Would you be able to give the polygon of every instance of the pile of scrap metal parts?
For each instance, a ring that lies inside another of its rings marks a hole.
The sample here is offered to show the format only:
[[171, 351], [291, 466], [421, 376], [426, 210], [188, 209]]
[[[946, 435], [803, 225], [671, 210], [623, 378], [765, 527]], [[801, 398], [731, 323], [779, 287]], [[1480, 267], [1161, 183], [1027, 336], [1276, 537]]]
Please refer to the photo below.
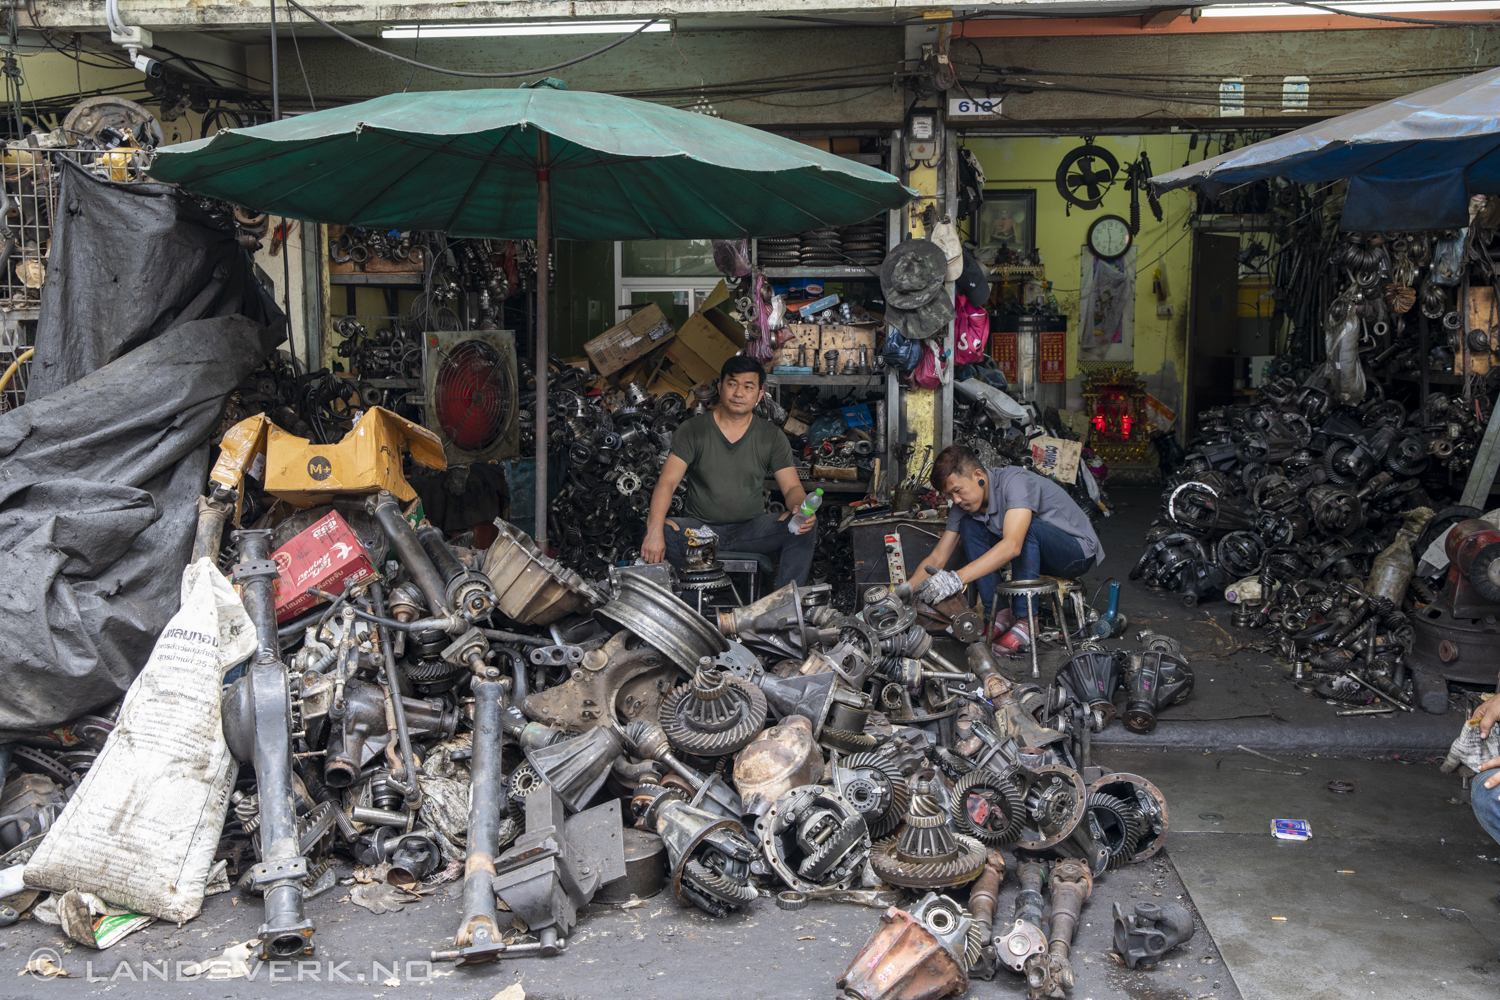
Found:
[[[618, 562], [634, 562], [644, 535], [652, 494], [678, 424], [690, 414], [685, 398], [676, 392], [663, 392], [653, 397], [638, 384], [628, 384], [621, 393], [588, 395], [583, 392], [583, 371], [565, 366], [555, 381], [549, 377], [548, 426], [550, 453], [563, 471], [564, 483], [549, 505], [549, 536], [556, 541], [560, 561], [587, 578], [601, 578]], [[534, 447], [534, 408], [522, 401], [522, 448]], [[671, 512], [680, 512], [687, 485], [681, 484], [673, 498]]]
[[1442, 505], [1466, 472], [1488, 416], [1479, 400], [1467, 404], [1436, 393], [1415, 409], [1383, 397], [1372, 380], [1359, 404], [1344, 405], [1329, 378], [1296, 370], [1283, 360], [1250, 407], [1226, 407], [1199, 414], [1200, 435], [1184, 463], [1169, 479], [1162, 506], [1132, 576], [1161, 591], [1178, 593], [1186, 607], [1222, 596], [1234, 604], [1233, 625], [1263, 631], [1262, 646], [1286, 659], [1299, 683], [1322, 697], [1349, 702], [1349, 711], [1389, 712], [1409, 709], [1418, 698], [1433, 711], [1447, 706], [1441, 676], [1466, 679], [1455, 663], [1468, 655], [1478, 683], [1489, 683], [1494, 669], [1476, 655], [1500, 630], [1482, 620], [1500, 608], [1500, 532], [1478, 509]]
[[[1103, 709], [1093, 687], [1017, 685], [1002, 676], [985, 642], [936, 649], [907, 587], [867, 589], [853, 616], [832, 607], [829, 586], [786, 586], [753, 603], [698, 612], [688, 601], [712, 559], [686, 581], [667, 565], [623, 567], [593, 585], [541, 553], [524, 533], [498, 521], [499, 539], [484, 552], [453, 545], [427, 523], [413, 524], [391, 493], [378, 493], [340, 515], [379, 570], [334, 589], [292, 594], [273, 530], [232, 531], [233, 573], [261, 647], [223, 694], [225, 739], [240, 767], [220, 851], [242, 891], [262, 896], [261, 954], [281, 959], [313, 952], [314, 928], [303, 902], [334, 882], [339, 855], [398, 890], [464, 880], [452, 945], [431, 956], [465, 965], [565, 950], [583, 908], [646, 898], [669, 888], [678, 904], [721, 917], [767, 896], [788, 911], [822, 898], [885, 909], [878, 931], [840, 983], [848, 996], [902, 998], [937, 974], [951, 993], [1006, 966], [1026, 977], [1033, 996], [1058, 996], [1071, 984], [1070, 939], [1095, 878], [1158, 853], [1168, 828], [1167, 802], [1148, 779], [1093, 766], [1088, 738]], [[1184, 666], [1168, 655], [1113, 657], [1088, 647], [1127, 689], [1127, 718], [1170, 702], [1158, 689], [1184, 685]], [[5, 798], [29, 824], [18, 836], [42, 830], [64, 800], [32, 770]], [[216, 553], [236, 498], [221, 489], [201, 503], [198, 551]], [[1016, 854], [1024, 904], [997, 927], [993, 912], [1007, 861], [1002, 847]], [[81, 739], [95, 745], [110, 723], [84, 720]], [[1043, 919], [1042, 882], [1051, 885], [1050, 917]], [[322, 603], [286, 614], [304, 596]], [[1155, 672], [1143, 687], [1130, 672]]]

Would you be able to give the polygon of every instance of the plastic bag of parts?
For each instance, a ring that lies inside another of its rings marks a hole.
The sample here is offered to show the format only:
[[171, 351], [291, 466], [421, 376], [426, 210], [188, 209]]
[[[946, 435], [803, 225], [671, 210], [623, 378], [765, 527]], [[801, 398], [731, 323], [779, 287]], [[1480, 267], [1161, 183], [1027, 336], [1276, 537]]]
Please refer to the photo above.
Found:
[[1341, 321], [1325, 326], [1325, 350], [1327, 359], [1318, 370], [1317, 374], [1330, 380], [1333, 395], [1343, 404], [1353, 406], [1361, 402], [1366, 394], [1365, 376], [1359, 357], [1360, 329], [1359, 319], [1351, 310]]
[[221, 679], [227, 669], [254, 653], [255, 631], [233, 588], [207, 557], [189, 566], [182, 577], [182, 606], [161, 635], [147, 663], [125, 697], [117, 725], [76, 792], [31, 859], [24, 874], [28, 887], [89, 892], [134, 911], [181, 923], [199, 914], [224, 819], [235, 766], [223, 736], [220, 709]]
[[715, 267], [728, 278], [739, 278], [750, 274], [751, 268], [749, 257], [749, 241], [744, 239], [738, 240], [712, 240], [712, 250]]

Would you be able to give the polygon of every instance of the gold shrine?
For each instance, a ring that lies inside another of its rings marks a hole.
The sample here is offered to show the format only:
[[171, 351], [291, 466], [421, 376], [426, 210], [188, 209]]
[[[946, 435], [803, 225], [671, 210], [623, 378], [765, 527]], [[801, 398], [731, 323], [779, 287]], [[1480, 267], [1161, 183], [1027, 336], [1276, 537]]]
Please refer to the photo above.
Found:
[[1082, 361], [1079, 366], [1087, 376], [1082, 391], [1084, 410], [1090, 424], [1088, 444], [1111, 468], [1112, 476], [1117, 466], [1157, 466], [1157, 453], [1150, 439], [1151, 426], [1146, 416], [1146, 387], [1129, 364]]

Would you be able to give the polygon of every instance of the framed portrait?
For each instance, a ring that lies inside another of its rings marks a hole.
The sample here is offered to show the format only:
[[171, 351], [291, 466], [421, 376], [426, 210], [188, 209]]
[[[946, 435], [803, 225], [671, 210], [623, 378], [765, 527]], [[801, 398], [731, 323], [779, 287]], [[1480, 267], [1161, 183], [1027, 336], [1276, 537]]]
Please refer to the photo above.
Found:
[[980, 251], [1008, 249], [1021, 256], [1029, 254], [1036, 246], [1036, 189], [985, 189], [974, 225], [972, 238]]

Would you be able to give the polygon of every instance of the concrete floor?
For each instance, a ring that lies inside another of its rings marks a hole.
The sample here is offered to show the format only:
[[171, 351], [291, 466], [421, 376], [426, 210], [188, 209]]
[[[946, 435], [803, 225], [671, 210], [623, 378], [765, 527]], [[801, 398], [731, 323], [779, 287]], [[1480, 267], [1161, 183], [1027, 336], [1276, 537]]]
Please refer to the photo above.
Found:
[[[1101, 878], [1085, 910], [1075, 949], [1078, 983], [1071, 995], [1082, 1000], [1360, 1000], [1367, 998], [1489, 998], [1500, 983], [1497, 848], [1475, 823], [1458, 779], [1420, 761], [1442, 753], [1459, 727], [1459, 715], [1338, 720], [1332, 707], [1298, 693], [1266, 656], [1238, 649], [1253, 638], [1231, 629], [1223, 603], [1186, 611], [1175, 599], [1127, 582], [1122, 608], [1133, 620], [1124, 645], [1145, 625], [1182, 638], [1199, 679], [1192, 699], [1163, 712], [1156, 732], [1139, 738], [1115, 724], [1095, 741], [1100, 764], [1145, 775], [1166, 793], [1173, 822], [1167, 850], [1153, 860]], [[102, 954], [68, 946], [58, 930], [28, 921], [0, 932], [0, 998], [71, 995], [257, 998], [275, 990], [327, 992], [333, 978], [341, 995], [488, 999], [513, 983], [543, 998], [741, 996], [798, 998], [836, 995], [835, 980], [878, 923], [876, 909], [822, 902], [785, 914], [764, 898], [742, 914], [717, 921], [660, 895], [633, 910], [588, 910], [565, 955], [461, 970], [422, 964], [429, 950], [449, 943], [460, 911], [458, 887], [449, 884], [397, 913], [374, 915], [347, 902], [348, 887], [338, 886], [308, 906], [318, 928], [316, 966], [259, 971], [255, 981], [181, 981], [177, 964], [203, 961], [252, 936], [260, 918], [259, 900], [232, 893], [209, 898], [203, 915], [181, 928], [155, 924]], [[1108, 956], [1111, 904], [1180, 899], [1194, 906], [1199, 918], [1197, 935], [1155, 970], [1127, 972]], [[1119, 514], [1100, 531], [1109, 558], [1088, 577], [1091, 587], [1114, 575], [1124, 582], [1160, 498], [1159, 491], [1115, 491]], [[79, 978], [64, 985], [17, 975], [35, 948], [54, 948], [62, 967]], [[1268, 830], [1272, 818], [1308, 818], [1315, 834], [1307, 844], [1275, 841]], [[969, 997], [1023, 996], [1020, 978], [1004, 973], [992, 983], [974, 982]], [[1017, 883], [1008, 874], [996, 917], [1009, 915]], [[140, 982], [144, 963], [167, 971], [171, 981]], [[1325, 786], [1335, 778], [1356, 784], [1353, 795], [1335, 797]], [[1234, 750], [1240, 744], [1273, 755], [1275, 762]], [[1049, 651], [1043, 665], [1049, 677], [1063, 657]], [[1030, 674], [1028, 661], [1007, 664], [1014, 677]], [[92, 960], [95, 983], [83, 978]]]

